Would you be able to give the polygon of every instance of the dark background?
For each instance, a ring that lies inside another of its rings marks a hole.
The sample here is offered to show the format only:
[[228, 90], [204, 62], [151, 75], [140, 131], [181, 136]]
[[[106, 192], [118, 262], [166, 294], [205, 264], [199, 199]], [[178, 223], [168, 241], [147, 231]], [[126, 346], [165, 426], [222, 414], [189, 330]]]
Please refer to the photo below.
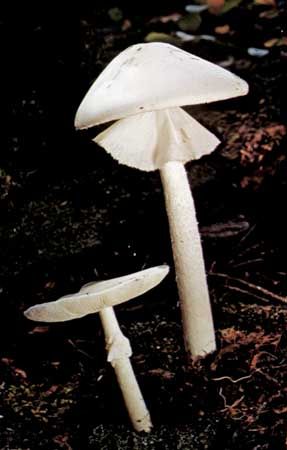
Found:
[[[228, 23], [236, 33], [213, 43], [203, 41], [182, 45], [184, 49], [218, 63], [232, 55], [235, 59], [230, 69], [250, 82], [250, 94], [245, 98], [189, 109], [191, 113], [223, 141], [214, 155], [186, 165], [197, 208], [217, 332], [218, 352], [202, 361], [188, 364], [184, 353], [168, 229], [158, 173], [143, 173], [119, 165], [89, 140], [94, 132], [75, 132], [73, 122], [78, 105], [91, 83], [113, 57], [129, 45], [143, 41], [150, 30], [172, 34], [177, 28], [176, 24], [150, 21], [158, 16], [184, 11], [185, 2], [169, 2], [152, 4], [99, 2], [76, 5], [29, 4], [1, 6], [0, 31], [1, 57], [0, 242], [0, 407], [0, 449], [48, 449], [141, 448], [278, 449], [285, 448], [286, 366], [286, 306], [271, 295], [286, 296], [286, 165], [286, 46], [272, 48], [267, 58], [251, 58], [247, 53], [248, 46], [261, 47], [269, 38], [286, 36], [286, 13], [283, 1], [274, 8], [280, 13], [269, 21], [258, 16], [271, 6], [252, 7], [244, 1], [224, 17], [206, 13], [198, 33], [214, 34], [214, 27]], [[150, 294], [118, 309], [119, 320], [134, 349], [133, 364], [156, 426], [149, 437], [138, 436], [131, 430], [112, 371], [106, 361], [103, 338], [98, 317], [90, 317], [64, 324], [45, 325], [28, 322], [22, 312], [33, 304], [51, 300], [77, 290], [86, 282], [125, 274], [162, 263], [171, 265], [171, 275]], [[133, 25], [125, 32], [121, 23], [114, 23], [107, 12], [117, 6]], [[226, 409], [222, 393], [228, 405], [245, 396], [238, 406]], [[213, 378], [230, 377], [234, 380], [248, 376], [240, 383]], [[254, 160], [244, 160], [242, 151], [248, 151]], [[253, 367], [255, 356], [259, 358], [257, 367]], [[264, 296], [259, 287], [268, 290]]]

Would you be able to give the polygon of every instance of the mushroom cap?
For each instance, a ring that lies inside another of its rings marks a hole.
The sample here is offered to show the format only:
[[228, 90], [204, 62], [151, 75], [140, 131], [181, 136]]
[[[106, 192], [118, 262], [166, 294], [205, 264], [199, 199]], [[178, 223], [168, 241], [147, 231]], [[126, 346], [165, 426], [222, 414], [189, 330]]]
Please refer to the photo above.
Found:
[[79, 318], [89, 314], [98, 312], [104, 308], [114, 306], [141, 295], [159, 284], [168, 273], [169, 269], [169, 265], [161, 265], [124, 276], [100, 282], [94, 282], [84, 285], [78, 293], [65, 296], [57, 300], [52, 302], [35, 305], [27, 309], [23, 314], [30, 320], [45, 322], [60, 322]]
[[184, 163], [210, 153], [216, 148], [220, 141], [214, 135], [188, 114], [182, 108], [177, 107], [160, 111], [153, 111], [131, 116], [116, 122], [93, 139], [106, 150], [115, 159], [122, 164], [145, 171], [149, 171], [160, 169], [169, 161], [178, 161]]
[[110, 62], [92, 85], [80, 105], [75, 118], [75, 128], [82, 129], [143, 112], [163, 109], [178, 106], [202, 104], [244, 95], [248, 92], [248, 86], [246, 82], [223, 68], [169, 44], [156, 42], [133, 45], [122, 52]]

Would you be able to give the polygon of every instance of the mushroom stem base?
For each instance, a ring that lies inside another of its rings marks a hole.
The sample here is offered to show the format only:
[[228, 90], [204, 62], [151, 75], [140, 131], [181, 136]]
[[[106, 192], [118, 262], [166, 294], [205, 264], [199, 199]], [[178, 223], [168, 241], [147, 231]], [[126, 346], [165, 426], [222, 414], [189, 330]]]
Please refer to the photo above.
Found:
[[214, 327], [205, 270], [202, 248], [195, 211], [194, 203], [184, 165], [180, 162], [172, 161], [165, 164], [160, 171], [164, 191], [166, 207], [169, 223], [177, 281], [182, 317], [184, 337], [186, 350], [194, 357], [205, 355], [216, 350]]

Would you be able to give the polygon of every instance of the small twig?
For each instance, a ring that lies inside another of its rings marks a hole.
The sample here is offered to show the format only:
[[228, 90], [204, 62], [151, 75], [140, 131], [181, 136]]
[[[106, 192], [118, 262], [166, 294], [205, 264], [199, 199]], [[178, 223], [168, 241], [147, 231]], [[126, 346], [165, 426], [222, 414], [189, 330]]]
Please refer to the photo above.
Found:
[[280, 272], [275, 272], [278, 274], [285, 277], [286, 275], [287, 277], [287, 272], [283, 272], [279, 271]]
[[226, 399], [227, 398], [223, 395], [222, 390], [222, 386], [219, 390], [219, 396], [223, 399], [224, 405], [224, 409], [228, 408], [227, 402]]
[[249, 228], [245, 234], [239, 241], [237, 245], [237, 247], [240, 247], [241, 246], [243, 242], [245, 242], [247, 238], [251, 235], [254, 230], [256, 226], [256, 224], [253, 225]]
[[[244, 257], [242, 256], [247, 255], [251, 252], [259, 248], [260, 248], [261, 243], [257, 243], [252, 246], [248, 247], [244, 249], [240, 252], [236, 254], [236, 258], [234, 259], [235, 258], [230, 259], [228, 263], [231, 264], [235, 262], [236, 262], [237, 258], [240, 257]], [[263, 255], [262, 251], [260, 254], [263, 256]], [[237, 248], [238, 246], [234, 247]]]
[[242, 293], [253, 297], [258, 299], [263, 302], [268, 303], [268, 300], [257, 295], [256, 294], [246, 290], [244, 290], [238, 287], [232, 286], [227, 285], [226, 287], [227, 289]]
[[255, 432], [259, 432], [263, 433], [265, 431], [269, 429], [266, 427], [262, 427], [260, 426], [256, 428], [249, 428], [249, 431]]
[[272, 366], [272, 369], [282, 369], [287, 367], [287, 364], [282, 365], [280, 364], [276, 366]]
[[228, 409], [230, 410], [239, 405], [239, 403], [243, 400], [245, 396], [244, 395], [235, 401], [232, 405], [228, 405], [227, 402], [226, 397], [223, 395], [222, 390], [222, 386], [219, 390], [219, 394], [222, 399], [223, 399], [224, 403], [224, 409], [221, 411], [226, 411], [224, 410]]
[[267, 380], [272, 382], [278, 386], [280, 386], [280, 384], [276, 379], [272, 377], [268, 374], [267, 374], [260, 369], [257, 369], [257, 373], [258, 373], [265, 377]]
[[[225, 279], [230, 282], [238, 283], [240, 284], [263, 294], [266, 296], [283, 303], [287, 304], [287, 297], [284, 297], [274, 293], [262, 287], [246, 281], [247, 280], [239, 279], [241, 278], [232, 277], [227, 274], [221, 273], [210, 273], [210, 275]], [[233, 290], [240, 289], [233, 286], [227, 286], [230, 288], [235, 289]], [[254, 296], [253, 292], [245, 291], [250, 294]], [[267, 299], [262, 298], [258, 296], [261, 300], [266, 301]]]
[[226, 379], [232, 382], [233, 383], [237, 383], [243, 380], [248, 379], [252, 377], [252, 374], [249, 374], [251, 375], [241, 377], [241, 378], [235, 380], [230, 377], [226, 376], [219, 377], [217, 378], [212, 378], [213, 381], [220, 381]]
[[264, 262], [264, 259], [262, 258], [254, 258], [256, 259], [252, 259], [248, 260], [235, 264], [232, 265], [233, 268], [243, 267], [247, 265], [258, 263], [260, 263]]
[[86, 352], [82, 350], [70, 339], [68, 339], [67, 342], [76, 350], [80, 353], [84, 355], [85, 356], [90, 359], [94, 359], [91, 355]]

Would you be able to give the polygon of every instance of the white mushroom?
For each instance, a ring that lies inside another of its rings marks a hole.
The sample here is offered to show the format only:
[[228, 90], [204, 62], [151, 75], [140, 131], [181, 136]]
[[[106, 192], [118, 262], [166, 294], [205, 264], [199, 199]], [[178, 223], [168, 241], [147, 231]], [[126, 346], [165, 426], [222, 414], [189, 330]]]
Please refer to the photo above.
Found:
[[218, 139], [178, 106], [192, 105], [226, 99], [246, 94], [248, 90], [248, 84], [238, 77], [222, 68], [168, 44], [160, 43], [136, 44], [120, 53], [105, 69], [91, 87], [78, 109], [75, 120], [75, 126], [82, 129], [121, 118], [93, 140], [103, 147], [119, 162], [135, 168], [148, 171], [159, 169], [163, 185], [171, 236], [180, 301], [186, 350], [193, 356], [205, 355], [215, 350], [216, 346], [213, 322], [201, 244], [193, 201], [184, 165], [188, 161], [198, 158], [213, 151], [219, 143]]
[[125, 276], [104, 281], [90, 283], [82, 287], [78, 293], [63, 297], [56, 301], [32, 306], [23, 313], [30, 320], [49, 322], [60, 322], [82, 317], [88, 314], [99, 312], [105, 336], [108, 359], [114, 369], [128, 412], [131, 421], [136, 431], [142, 431], [149, 432], [152, 426], [150, 415], [137, 382], [130, 360], [132, 352], [129, 340], [124, 336], [119, 326], [113, 307], [138, 296], [148, 291], [160, 283], [169, 271], [168, 265], [164, 265], [151, 268]]

